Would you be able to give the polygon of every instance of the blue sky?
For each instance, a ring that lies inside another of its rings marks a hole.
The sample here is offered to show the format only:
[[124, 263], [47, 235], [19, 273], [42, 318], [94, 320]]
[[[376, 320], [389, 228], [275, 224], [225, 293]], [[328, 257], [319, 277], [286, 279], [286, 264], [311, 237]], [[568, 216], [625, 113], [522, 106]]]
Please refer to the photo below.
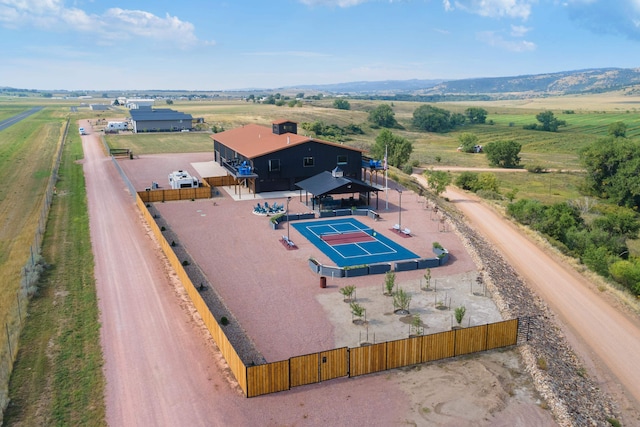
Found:
[[224, 90], [398, 79], [454, 79], [521, 75], [604, 67], [640, 68], [640, 0], [254, 0], [200, 1], [134, 0], [0, 0], [0, 86], [47, 90], [142, 90], [163, 89], [186, 90]]

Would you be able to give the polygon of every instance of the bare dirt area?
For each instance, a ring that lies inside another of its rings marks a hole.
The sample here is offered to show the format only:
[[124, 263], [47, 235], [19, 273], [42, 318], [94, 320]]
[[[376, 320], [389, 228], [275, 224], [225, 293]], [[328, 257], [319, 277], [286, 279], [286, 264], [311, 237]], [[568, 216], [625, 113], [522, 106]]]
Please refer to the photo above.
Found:
[[[383, 275], [344, 279], [328, 278], [328, 288], [319, 288], [319, 278], [307, 266], [310, 255], [329, 263], [317, 249], [291, 228], [272, 230], [267, 219], [251, 213], [255, 200], [249, 198], [238, 203], [221, 190], [222, 196], [212, 200], [159, 203], [153, 206], [180, 239], [178, 245], [183, 246], [240, 321], [266, 360], [272, 361], [344, 345], [357, 346], [364, 328], [350, 324], [349, 312], [337, 289], [346, 284], [356, 284], [358, 298], [368, 309], [371, 337], [379, 330], [377, 340], [390, 339], [383, 335], [395, 328], [396, 339], [406, 337], [409, 325], [397, 315], [389, 315], [388, 299], [382, 296]], [[334, 380], [326, 383], [295, 388], [286, 392], [249, 399], [240, 396], [222, 362], [212, 354], [207, 355], [207, 369], [203, 370], [187, 361], [196, 356], [174, 346], [171, 352], [179, 354], [185, 365], [215, 382], [215, 391], [193, 384], [201, 397], [191, 410], [201, 403], [215, 413], [211, 420], [236, 419], [236, 425], [349, 425], [355, 423], [369, 425], [425, 425], [442, 426], [487, 425], [555, 425], [552, 417], [542, 406], [522, 365], [517, 350], [499, 351], [355, 378]], [[412, 229], [413, 238], [402, 238], [388, 230], [399, 220], [395, 191], [389, 193], [389, 210], [382, 192], [377, 206], [382, 216], [380, 222], [362, 218], [363, 222], [421, 256], [432, 256], [431, 244], [435, 239], [452, 253], [449, 265], [431, 270], [435, 286], [452, 297], [452, 306], [467, 300], [469, 310], [465, 322], [472, 325], [499, 320], [500, 315], [489, 297], [476, 295], [482, 289], [472, 283], [478, 272], [476, 265], [455, 233], [412, 192], [404, 192], [402, 200], [402, 224]], [[162, 155], [119, 161], [136, 187], [145, 187], [155, 180], [161, 184], [171, 170], [187, 168], [188, 163], [202, 161], [201, 157], [190, 155]], [[415, 309], [420, 311], [429, 333], [451, 328], [451, 312], [435, 312], [431, 295], [423, 291], [422, 303], [417, 296], [424, 271], [398, 272], [397, 283], [416, 294]], [[129, 308], [122, 306], [119, 310], [156, 311], [155, 303], [182, 305], [183, 315], [190, 316], [187, 303], [173, 296], [153, 298], [154, 304], [141, 304]], [[278, 241], [287, 232], [298, 247], [288, 252]], [[290, 202], [291, 212], [305, 212], [309, 209], [297, 198]], [[211, 342], [202, 336], [203, 329], [194, 327], [194, 340], [202, 344]], [[144, 325], [140, 324], [129, 333], [144, 334]], [[153, 354], [154, 364], [163, 362], [164, 354]], [[338, 310], [348, 317], [338, 322], [334, 315]], [[163, 393], [160, 389], [152, 387], [151, 393]], [[174, 293], [180, 294], [179, 286], [175, 284]], [[387, 319], [392, 327], [381, 326]], [[168, 328], [174, 323], [164, 321]]]

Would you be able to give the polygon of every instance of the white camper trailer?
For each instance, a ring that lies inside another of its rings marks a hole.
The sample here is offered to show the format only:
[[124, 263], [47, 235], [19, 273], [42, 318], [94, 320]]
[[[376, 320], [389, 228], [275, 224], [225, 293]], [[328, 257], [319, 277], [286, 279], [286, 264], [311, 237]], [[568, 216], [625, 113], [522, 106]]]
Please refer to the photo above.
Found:
[[115, 132], [121, 130], [127, 130], [128, 128], [127, 122], [109, 121], [105, 129], [106, 132]]
[[199, 181], [197, 178], [193, 177], [186, 171], [179, 170], [171, 173], [168, 177], [170, 185], [172, 189], [189, 188], [195, 188], [199, 187]]

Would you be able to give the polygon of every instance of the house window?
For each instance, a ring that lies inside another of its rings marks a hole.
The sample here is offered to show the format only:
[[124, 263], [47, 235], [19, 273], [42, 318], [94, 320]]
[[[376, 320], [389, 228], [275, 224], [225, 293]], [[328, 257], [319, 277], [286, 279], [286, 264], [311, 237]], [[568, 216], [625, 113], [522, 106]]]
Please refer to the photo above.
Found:
[[278, 159], [270, 159], [269, 162], [269, 171], [272, 172], [279, 172], [280, 170], [280, 160]]
[[314, 167], [314, 157], [304, 157], [303, 160], [303, 166], [306, 167]]
[[337, 164], [340, 165], [344, 165], [348, 163], [348, 156], [346, 155], [338, 155], [337, 158]]

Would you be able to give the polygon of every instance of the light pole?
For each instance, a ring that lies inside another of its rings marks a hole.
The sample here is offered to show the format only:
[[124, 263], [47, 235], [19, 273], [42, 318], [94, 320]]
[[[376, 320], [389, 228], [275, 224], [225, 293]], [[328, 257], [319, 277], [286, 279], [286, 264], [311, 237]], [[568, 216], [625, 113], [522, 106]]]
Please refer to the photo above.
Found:
[[401, 210], [402, 210], [401, 206], [401, 202], [402, 190], [400, 189], [396, 189], [396, 190], [399, 194], [399, 220], [398, 224], [400, 229], [402, 229], [401, 224]]
[[287, 196], [287, 205], [286, 210], [287, 218], [286, 216], [287, 222], [287, 241], [290, 241], [290, 235], [289, 214], [289, 203], [291, 199], [290, 195], [288, 198]]

